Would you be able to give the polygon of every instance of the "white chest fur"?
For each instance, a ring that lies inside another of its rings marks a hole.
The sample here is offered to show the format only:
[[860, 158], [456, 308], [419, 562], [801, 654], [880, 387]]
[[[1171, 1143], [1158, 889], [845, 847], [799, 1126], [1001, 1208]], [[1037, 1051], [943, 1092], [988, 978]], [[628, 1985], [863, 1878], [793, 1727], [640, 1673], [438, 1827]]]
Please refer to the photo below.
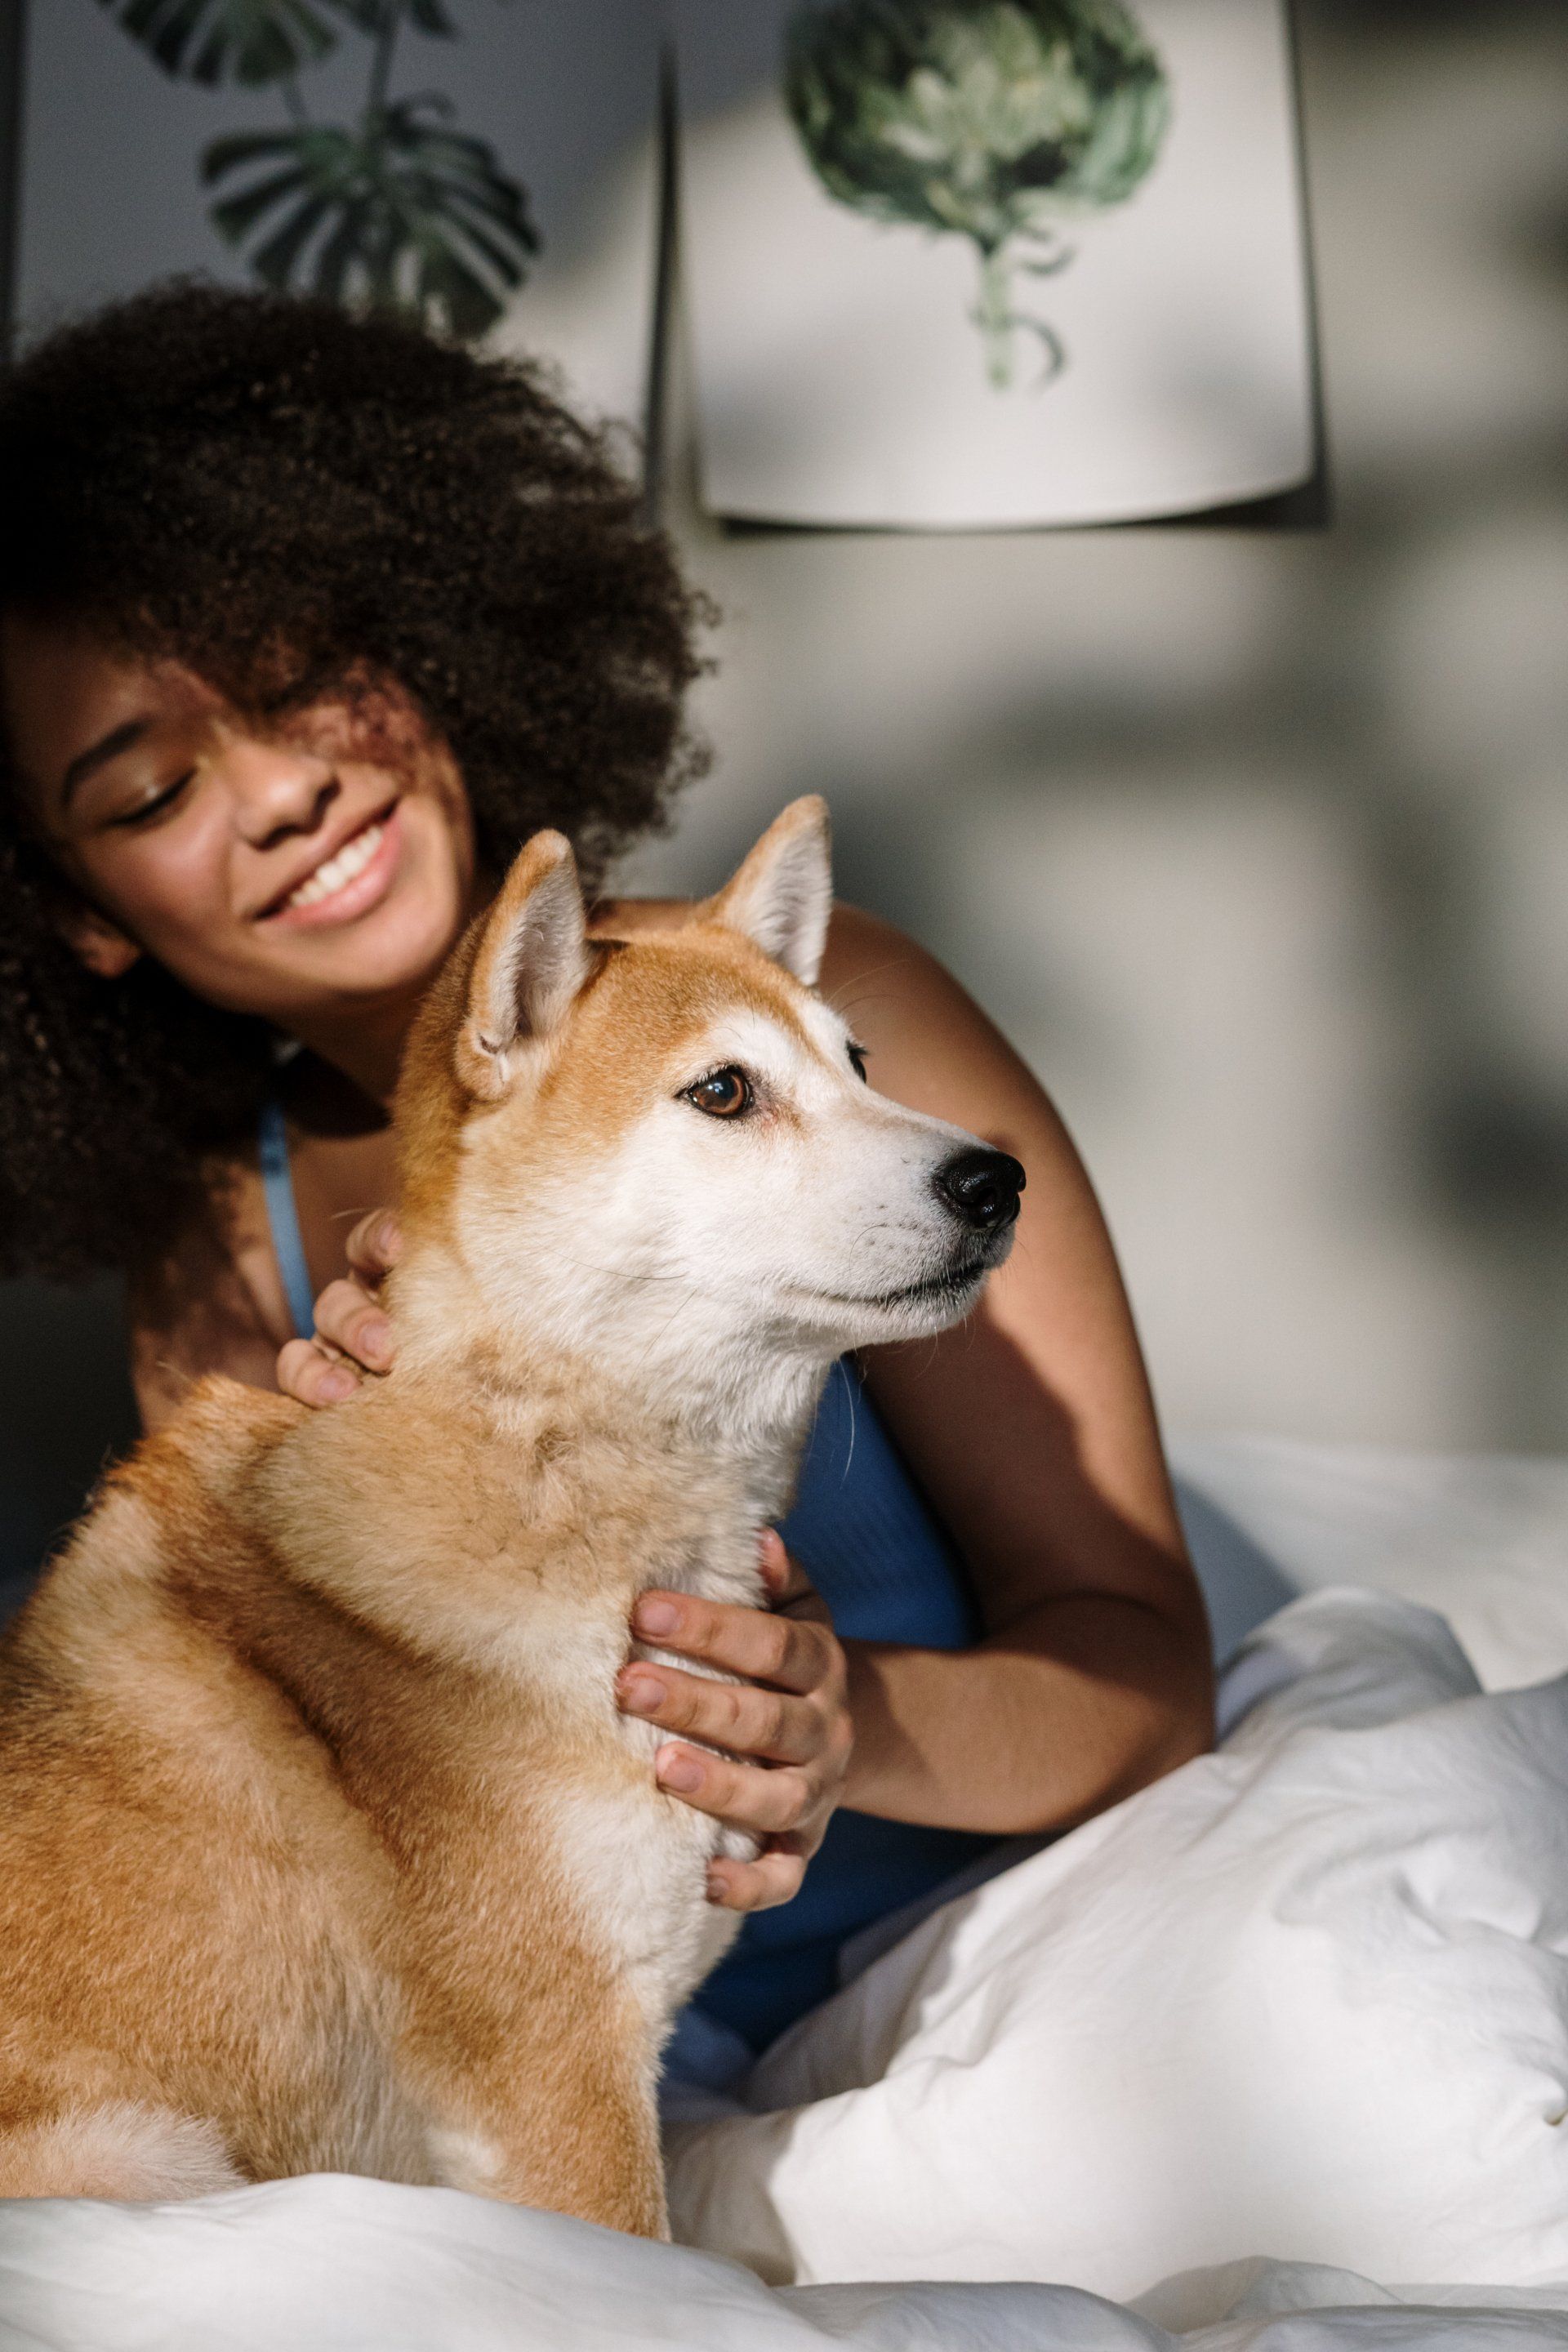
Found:
[[[637, 1820], [632, 1868], [620, 1865], [618, 1897], [600, 1880], [605, 1922], [623, 1958], [637, 1975], [646, 1999], [662, 2012], [671, 2012], [717, 1961], [739, 1928], [737, 1915], [714, 1906], [706, 1898], [706, 1864], [717, 1855], [751, 1860], [758, 1850], [755, 1838], [658, 1790], [654, 1783], [651, 1820]], [[700, 1600], [755, 1608], [766, 1600], [752, 1535], [716, 1541], [663, 1581], [664, 1589], [687, 1591]], [[636, 1641], [632, 1657], [717, 1681], [736, 1679], [693, 1658]], [[651, 1761], [671, 1735], [659, 1727], [632, 1717], [621, 1717], [622, 1737], [636, 1757]]]

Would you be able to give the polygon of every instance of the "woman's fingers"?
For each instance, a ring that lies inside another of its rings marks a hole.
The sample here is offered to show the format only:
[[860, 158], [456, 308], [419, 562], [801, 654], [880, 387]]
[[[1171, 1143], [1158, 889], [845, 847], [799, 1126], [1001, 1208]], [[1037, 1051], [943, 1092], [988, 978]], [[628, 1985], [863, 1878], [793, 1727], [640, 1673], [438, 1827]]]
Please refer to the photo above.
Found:
[[330, 1284], [315, 1302], [316, 1336], [364, 1370], [380, 1372], [389, 1369], [395, 1350], [390, 1321], [376, 1301], [355, 1277], [342, 1277]]
[[390, 1369], [395, 1350], [393, 1328], [374, 1293], [401, 1252], [401, 1234], [393, 1215], [379, 1210], [360, 1220], [347, 1240], [346, 1252], [353, 1273], [330, 1284], [314, 1303], [315, 1338], [289, 1341], [279, 1354], [276, 1375], [280, 1391], [310, 1406], [324, 1406], [345, 1400], [361, 1383], [361, 1372], [382, 1373]]
[[763, 1849], [754, 1861], [746, 1863], [729, 1857], [716, 1858], [708, 1867], [708, 1899], [717, 1906], [745, 1912], [774, 1907], [793, 1898], [799, 1892], [808, 1857], [788, 1838], [781, 1838]]
[[633, 1660], [617, 1678], [617, 1704], [626, 1712], [683, 1737], [662, 1743], [654, 1759], [658, 1786], [681, 1801], [760, 1839], [763, 1850], [751, 1864], [716, 1858], [710, 1870], [709, 1900], [736, 1910], [760, 1909], [786, 1901], [797, 1893], [807, 1860], [819, 1845], [842, 1787], [853, 1746], [845, 1661], [824, 1605], [771, 1529], [760, 1539], [759, 1557], [772, 1610], [720, 1603], [663, 1590], [644, 1593], [633, 1608], [633, 1631], [642, 1640], [700, 1662], [738, 1681], [689, 1673], [664, 1660]]
[[288, 1341], [279, 1353], [275, 1372], [280, 1391], [310, 1406], [322, 1406], [340, 1402], [355, 1392], [363, 1371], [379, 1373], [390, 1369], [395, 1351], [391, 1323], [375, 1301], [354, 1278], [345, 1277], [331, 1283], [315, 1302], [316, 1337]]
[[778, 1611], [816, 1615], [823, 1622], [827, 1622], [827, 1611], [807, 1576], [788, 1552], [777, 1529], [767, 1528], [759, 1538], [759, 1560], [771, 1607]]
[[721, 1683], [666, 1666], [636, 1662], [622, 1671], [616, 1688], [622, 1710], [658, 1724], [660, 1727], [740, 1754], [783, 1763], [809, 1763], [824, 1747], [823, 1710], [811, 1699], [745, 1684]]
[[633, 1611], [633, 1628], [638, 1637], [731, 1673], [800, 1694], [815, 1689], [829, 1670], [837, 1646], [826, 1626], [802, 1618], [653, 1590], [639, 1598]]
[[360, 1386], [359, 1370], [344, 1360], [329, 1355], [314, 1341], [298, 1338], [287, 1343], [279, 1354], [276, 1375], [279, 1391], [310, 1406], [324, 1406], [343, 1401]]
[[[802, 1767], [784, 1766], [770, 1769], [669, 1743], [659, 1749], [654, 1763], [659, 1786], [700, 1811], [763, 1837], [806, 1831], [813, 1823], [821, 1798], [820, 1776]], [[819, 1840], [819, 1832], [805, 1838], [812, 1851]]]
[[348, 1237], [344, 1251], [350, 1266], [368, 1287], [374, 1287], [397, 1262], [402, 1247], [402, 1235], [393, 1213], [378, 1209], [359, 1221]]

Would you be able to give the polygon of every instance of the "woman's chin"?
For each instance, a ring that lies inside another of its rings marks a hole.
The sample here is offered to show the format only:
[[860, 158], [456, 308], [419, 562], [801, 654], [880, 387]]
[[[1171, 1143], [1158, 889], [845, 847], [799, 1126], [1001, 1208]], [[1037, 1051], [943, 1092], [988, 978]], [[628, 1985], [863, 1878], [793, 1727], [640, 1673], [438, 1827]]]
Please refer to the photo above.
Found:
[[376, 906], [350, 921], [280, 934], [272, 942], [271, 966], [289, 1003], [256, 1007], [272, 1018], [298, 1019], [312, 1009], [313, 1002], [326, 1004], [420, 993], [433, 981], [462, 930], [467, 911], [453, 878], [447, 887], [415, 887], [414, 881], [395, 887]]

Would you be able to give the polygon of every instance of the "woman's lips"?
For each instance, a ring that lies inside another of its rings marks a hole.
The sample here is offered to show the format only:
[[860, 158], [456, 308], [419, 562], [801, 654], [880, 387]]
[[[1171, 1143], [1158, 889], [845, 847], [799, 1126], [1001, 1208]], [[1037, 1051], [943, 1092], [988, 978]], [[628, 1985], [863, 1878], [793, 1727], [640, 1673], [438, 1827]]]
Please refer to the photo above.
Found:
[[370, 910], [386, 895], [395, 875], [401, 843], [396, 805], [369, 821], [307, 878], [282, 906], [261, 919], [270, 925], [291, 928], [316, 928], [352, 920]]

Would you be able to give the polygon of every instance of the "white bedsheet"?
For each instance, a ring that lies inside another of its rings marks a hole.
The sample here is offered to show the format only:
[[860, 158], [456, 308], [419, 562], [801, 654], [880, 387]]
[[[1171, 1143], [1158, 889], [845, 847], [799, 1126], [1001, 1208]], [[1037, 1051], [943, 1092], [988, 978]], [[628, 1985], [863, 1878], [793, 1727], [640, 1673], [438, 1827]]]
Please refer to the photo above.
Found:
[[1557, 2352], [1568, 2344], [1568, 2289], [1389, 2288], [1342, 2273], [1260, 2261], [1169, 2283], [1131, 2310], [1069, 2288], [1035, 2284], [848, 2285], [772, 2291], [737, 2264], [449, 2192], [321, 2175], [170, 2208], [64, 2203], [0, 2206], [0, 2352]]
[[1416, 1601], [1445, 1615], [1488, 1689], [1528, 1685], [1568, 1670], [1568, 1458], [1405, 1453], [1361, 1445], [1331, 1446], [1261, 1436], [1178, 1439], [1170, 1449], [1187, 1533], [1215, 1623], [1217, 1655], [1226, 1657], [1244, 1635], [1291, 1597], [1329, 1586], [1356, 1585]]
[[[637, 2352], [637, 2347], [796, 2352], [827, 2345], [908, 2352], [1346, 2352], [1422, 2346], [1483, 2352], [1567, 2346], [1568, 2206], [1555, 2102], [1567, 2099], [1568, 1748], [1562, 1692], [1482, 1700], [1430, 1620], [1332, 1599], [1294, 1617], [1237, 1669], [1262, 1699], [1224, 1759], [1188, 1769], [1194, 1784], [1230, 1775], [1230, 1802], [1198, 1839], [1233, 1899], [1225, 1963], [1248, 2000], [1210, 2001], [1207, 2029], [1188, 2019], [1185, 2049], [1242, 2051], [1235, 2104], [1256, 2126], [1255, 2168], [1275, 2207], [1217, 2269], [1170, 2228], [1171, 2188], [1201, 2174], [1204, 2150], [1150, 2124], [1154, 2157], [1140, 2154], [1138, 2102], [1093, 2102], [1101, 2058], [1115, 2093], [1116, 2048], [1081, 2049], [1076, 2098], [1089, 2097], [1101, 2162], [1060, 2174], [1085, 2207], [1094, 2176], [1110, 2242], [1089, 2248], [1124, 2302], [1058, 2283], [806, 2284], [778, 2288], [713, 2253], [638, 2243], [561, 2219], [444, 2192], [331, 2177], [287, 2182], [174, 2208], [54, 2202], [0, 2204], [0, 2352]], [[1447, 1602], [1495, 1686], [1568, 1666], [1568, 1465], [1472, 1464], [1207, 1441], [1180, 1451], [1210, 1592], [1230, 1612], [1227, 1643], [1291, 1591], [1345, 1577]], [[1037, 1859], [1031, 1899], [1109, 1860], [1142, 1810], [1162, 1827], [1141, 1872], [1108, 1875], [1120, 1949], [1137, 1942], [1140, 1902], [1159, 1907], [1173, 1815], [1197, 1822], [1176, 1776]], [[889, 2062], [900, 2042], [887, 2000], [856, 1986], [836, 2006], [826, 2042], [770, 2059], [763, 2096], [851, 2059], [863, 2086], [829, 2103], [876, 2095], [866, 2030], [878, 2014]], [[961, 2006], [928, 1966], [953, 1926], [933, 1921], [868, 1974], [902, 1986], [906, 2023], [948, 2032]], [[1329, 1965], [1309, 1969], [1306, 2047], [1287, 2031], [1302, 1978], [1275, 1976], [1280, 1888], [1308, 1910], [1294, 1931]], [[995, 1953], [1027, 1913], [1017, 1885], [968, 1898], [964, 1933]], [[1301, 2218], [1385, 2247], [1384, 2263], [1263, 2259], [1305, 2253]], [[1010, 2227], [1018, 2153], [994, 2143], [969, 2150], [981, 2227], [993, 2177]], [[1284, 2159], [1300, 2158], [1302, 2100], [1318, 2152], [1340, 2133], [1339, 2162], [1298, 2203]], [[1295, 1826], [1255, 1837], [1245, 1813], [1271, 1804], [1265, 1749], [1288, 1766]], [[952, 2232], [928, 2229], [902, 2267], [906, 2281], [940, 2269]], [[1274, 1872], [1260, 1932], [1244, 1884], [1261, 1858]], [[1139, 2061], [1182, 2019], [1168, 1985]], [[1337, 2017], [1375, 2079], [1357, 2081], [1324, 2016]], [[895, 2148], [888, 2179], [895, 2212], [910, 2167]], [[1160, 1991], [1161, 1937], [1146, 1936], [1151, 1997]], [[847, 2177], [832, 2202], [848, 2210], [872, 2183]], [[1241, 2172], [1251, 2227], [1268, 2202]], [[1315, 1821], [1326, 1834], [1314, 1862], [1300, 1843]], [[1478, 2284], [1464, 2252], [1490, 2245]], [[1371, 1937], [1342, 1935], [1358, 1905]], [[1361, 1656], [1342, 1650], [1360, 1611]], [[1303, 1625], [1319, 1653], [1301, 1674]], [[1440, 2260], [1402, 2264], [1425, 2243]]]

